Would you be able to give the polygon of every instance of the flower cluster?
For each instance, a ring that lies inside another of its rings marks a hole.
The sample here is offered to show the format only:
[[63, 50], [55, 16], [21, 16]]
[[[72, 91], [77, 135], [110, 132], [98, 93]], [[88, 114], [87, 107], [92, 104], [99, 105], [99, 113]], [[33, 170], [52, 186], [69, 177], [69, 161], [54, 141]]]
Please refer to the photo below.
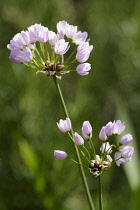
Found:
[[[117, 166], [121, 166], [119, 165], [124, 162], [129, 162], [134, 152], [134, 148], [127, 145], [132, 142], [133, 138], [131, 134], [126, 134], [120, 138], [120, 140], [118, 144], [116, 140], [111, 145], [109, 141], [106, 141], [110, 138], [108, 137], [115, 134], [120, 135], [124, 131], [125, 127], [124, 123], [123, 123], [119, 120], [112, 122], [107, 123], [107, 125], [102, 127], [99, 133], [99, 138], [102, 142], [102, 144], [100, 148], [100, 155], [96, 154], [94, 145], [92, 139], [92, 127], [89, 121], [84, 121], [81, 130], [81, 135], [79, 135], [76, 131], [73, 136], [72, 136], [70, 132], [71, 128], [71, 120], [67, 117], [65, 121], [61, 119], [57, 124], [58, 128], [64, 133], [68, 133], [68, 134], [72, 140], [79, 149], [88, 162], [88, 168], [93, 175], [98, 176], [104, 171], [109, 169], [112, 163], [115, 162]], [[77, 162], [70, 158], [66, 152], [60, 150], [56, 150], [55, 149], [54, 154], [58, 159], [64, 159], [68, 157], [75, 162]], [[124, 146], [123, 148], [121, 147]]]
[[[25, 31], [21, 31], [21, 33], [16, 34], [7, 46], [7, 47], [11, 52], [9, 58], [14, 62], [18, 64], [25, 64], [37, 70], [37, 72], [41, 72], [49, 76], [55, 75], [59, 76], [70, 71], [76, 71], [73, 69], [73, 63], [77, 63], [76, 72], [80, 75], [85, 75], [89, 74], [89, 70], [91, 69], [91, 65], [85, 61], [89, 60], [88, 59], [92, 50], [93, 50], [93, 46], [89, 44], [88, 33], [84, 32], [78, 31], [78, 27], [71, 25], [65, 21], [59, 21], [56, 26], [57, 30], [56, 33], [43, 26], [40, 24], [36, 24], [32, 25]], [[64, 59], [64, 55], [68, 52], [69, 57], [65, 63]]]

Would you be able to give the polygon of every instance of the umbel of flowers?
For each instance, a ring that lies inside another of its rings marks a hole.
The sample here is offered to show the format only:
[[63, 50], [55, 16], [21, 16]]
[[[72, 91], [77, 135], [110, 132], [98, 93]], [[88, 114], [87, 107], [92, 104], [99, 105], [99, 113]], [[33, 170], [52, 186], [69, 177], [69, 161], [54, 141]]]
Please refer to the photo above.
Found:
[[[57, 124], [59, 129], [64, 133], [68, 133], [71, 139], [79, 149], [81, 153], [86, 160], [87, 161], [87, 165], [82, 165], [88, 168], [93, 175], [98, 176], [104, 171], [108, 170], [113, 163], [114, 163], [118, 166], [124, 162], [129, 162], [134, 152], [134, 148], [128, 145], [132, 142], [133, 138], [131, 134], [126, 134], [121, 137], [119, 142], [114, 140], [115, 141], [111, 142], [110, 141], [109, 137], [122, 134], [125, 129], [125, 125], [119, 120], [112, 122], [107, 123], [107, 125], [103, 126], [100, 131], [99, 134], [99, 140], [101, 140], [102, 144], [100, 148], [100, 154], [98, 155], [95, 150], [94, 144], [92, 140], [92, 127], [89, 122], [90, 121], [84, 121], [82, 127], [81, 131], [82, 135], [80, 135], [76, 132], [74, 133], [74, 137], [72, 137], [70, 133], [71, 127], [71, 120], [67, 117], [65, 121], [61, 119]], [[59, 159], [64, 159], [69, 158], [76, 163], [79, 164], [79, 163], [72, 159], [66, 152], [59, 150], [54, 150], [54, 155]]]
[[[69, 24], [65, 21], [61, 21], [57, 23], [56, 29], [57, 27], [57, 32], [52, 31], [45, 27], [40, 24], [35, 24], [30, 26], [26, 31], [22, 31], [14, 36], [13, 38], [7, 46], [7, 47], [11, 52], [9, 58], [14, 62], [18, 64], [24, 64], [32, 68], [37, 70], [37, 73], [41, 72], [49, 76], [56, 75], [58, 78], [62, 75], [71, 71], [75, 71], [80, 75], [85, 75], [89, 74], [89, 70], [91, 69], [91, 64], [86, 62], [88, 59], [93, 48], [93, 46], [89, 44], [88, 33], [84, 32], [78, 31], [78, 27]], [[67, 52], [67, 58], [65, 61], [65, 55]], [[74, 65], [76, 63], [76, 70]]]

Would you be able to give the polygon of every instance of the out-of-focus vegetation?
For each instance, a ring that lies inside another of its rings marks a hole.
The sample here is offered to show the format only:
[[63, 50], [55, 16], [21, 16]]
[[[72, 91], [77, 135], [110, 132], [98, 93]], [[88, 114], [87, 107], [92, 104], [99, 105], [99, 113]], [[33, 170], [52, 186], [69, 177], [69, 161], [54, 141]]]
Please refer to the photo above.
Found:
[[[0, 6], [0, 111], [0, 210], [89, 210], [88, 205], [79, 174], [78, 167], [69, 160], [60, 161], [53, 157], [53, 149], [59, 149], [64, 150], [74, 157], [73, 146], [66, 135], [62, 134], [57, 128], [56, 123], [59, 119], [64, 117], [60, 102], [55, 89], [52, 78], [47, 78], [43, 75], [36, 76], [35, 71], [22, 65], [14, 64], [8, 59], [9, 53], [6, 47], [14, 35], [22, 30], [26, 30], [28, 26], [38, 22], [55, 31], [56, 23], [61, 20], [65, 20], [71, 24], [78, 25], [80, 31], [88, 31], [91, 40], [90, 43], [94, 45], [94, 49], [89, 60], [93, 66], [88, 76], [79, 76], [75, 73], [68, 74], [63, 77], [60, 83], [68, 108], [73, 124], [74, 130], [80, 131], [83, 120], [89, 120], [93, 127], [94, 140], [99, 148], [98, 133], [101, 127], [109, 121], [116, 119], [120, 119], [125, 122], [128, 129], [125, 133], [132, 132], [134, 136], [134, 141], [135, 153], [130, 164], [126, 162], [125, 168], [114, 166], [107, 172], [103, 174], [103, 184], [104, 206], [106, 210], [135, 210], [139, 209], [138, 205], [139, 191], [139, 169], [138, 154], [140, 150], [139, 135], [140, 137], [140, 11], [140, 1], [136, 0], [108, 1], [79, 0], [75, 1], [69, 0], [44, 0], [40, 1], [34, 0], [1, 0]], [[98, 187], [96, 179], [86, 171], [88, 182], [96, 207], [98, 207]]]

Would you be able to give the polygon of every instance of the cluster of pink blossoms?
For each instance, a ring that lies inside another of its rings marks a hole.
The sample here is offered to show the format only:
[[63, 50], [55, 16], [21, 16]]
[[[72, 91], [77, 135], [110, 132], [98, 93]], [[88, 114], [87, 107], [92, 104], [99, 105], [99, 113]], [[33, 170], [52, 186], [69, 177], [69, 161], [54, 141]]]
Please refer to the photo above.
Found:
[[[58, 22], [56, 27], [57, 29], [57, 33], [54, 32], [45, 27], [40, 24], [35, 24], [31, 26], [25, 31], [21, 31], [21, 33], [16, 34], [7, 46], [7, 47], [11, 52], [9, 58], [14, 62], [18, 64], [24, 64], [29, 66], [37, 70], [37, 72], [41, 72], [49, 76], [55, 75], [59, 76], [70, 71], [74, 71], [76, 70], [71, 68], [73, 68], [73, 63], [77, 63], [76, 72], [80, 75], [85, 75], [89, 74], [89, 70], [91, 69], [91, 64], [86, 62], [88, 59], [92, 50], [93, 50], [93, 46], [89, 44], [88, 33], [84, 32], [78, 31], [78, 27], [69, 24], [65, 21]], [[65, 63], [64, 56], [68, 52], [69, 57]]]
[[[108, 137], [113, 135], [114, 134], [120, 135], [124, 131], [125, 127], [124, 123], [123, 123], [119, 120], [112, 122], [107, 123], [107, 125], [102, 127], [99, 133], [99, 138], [102, 142], [102, 144], [100, 148], [101, 153], [100, 155], [96, 155], [95, 149], [94, 145], [92, 141], [92, 127], [89, 121], [84, 121], [82, 127], [81, 131], [82, 135], [80, 135], [76, 132], [75, 131], [73, 138], [70, 133], [71, 129], [71, 120], [67, 117], [66, 120], [60, 120], [57, 124], [58, 128], [64, 133], [68, 133], [72, 140], [75, 144], [81, 150], [81, 154], [85, 157], [88, 162], [88, 167], [90, 171], [93, 175], [98, 176], [104, 171], [109, 169], [112, 163], [115, 162], [118, 167], [121, 163], [130, 161], [132, 156], [134, 152], [134, 148], [127, 145], [132, 142], [133, 138], [131, 134], [127, 134], [121, 137], [119, 143], [116, 142], [112, 144], [111, 145], [109, 141], [106, 141], [110, 138]], [[59, 150], [55, 150], [54, 155], [59, 159], [65, 159], [69, 157], [67, 153], [63, 151]]]

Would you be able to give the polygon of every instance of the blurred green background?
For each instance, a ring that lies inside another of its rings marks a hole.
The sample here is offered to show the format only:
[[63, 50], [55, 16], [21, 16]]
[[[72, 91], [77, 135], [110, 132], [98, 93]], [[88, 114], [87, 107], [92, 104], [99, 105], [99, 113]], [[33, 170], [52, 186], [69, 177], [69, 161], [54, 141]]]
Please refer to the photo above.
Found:
[[[34, 0], [2, 0], [0, 3], [0, 111], [0, 210], [89, 210], [86, 196], [84, 192], [79, 173], [78, 167], [69, 160], [61, 161], [53, 157], [53, 149], [59, 149], [64, 150], [74, 157], [73, 146], [66, 135], [61, 133], [58, 129], [56, 125], [60, 118], [64, 119], [64, 115], [52, 78], [47, 78], [43, 75], [36, 76], [35, 71], [25, 66], [12, 63], [9, 59], [9, 53], [7, 45], [15, 34], [35, 23], [40, 23], [52, 30], [56, 31], [56, 23], [61, 20], [65, 20], [72, 25], [78, 25], [79, 30], [89, 32], [90, 43], [94, 45], [94, 49], [89, 60], [92, 65], [92, 69], [89, 75], [84, 77], [78, 75], [74, 73], [68, 74], [63, 77], [60, 83], [68, 108], [73, 125], [75, 131], [80, 132], [81, 126], [84, 120], [89, 120], [93, 127], [93, 134], [95, 143], [98, 150], [100, 143], [98, 140], [98, 135], [100, 128], [108, 122], [119, 119], [125, 122], [126, 126], [125, 134], [132, 133], [134, 137], [134, 141], [132, 145], [135, 147], [135, 153], [130, 164], [127, 163], [120, 167], [113, 165], [109, 171], [103, 174], [103, 192], [104, 206], [105, 210], [138, 210], [139, 188], [139, 157], [140, 145], [139, 141], [140, 131], [140, 11], [140, 1], [136, 0], [107, 1], [81, 0], [74, 1], [70, 0], [44, 0], [40, 1]], [[86, 170], [86, 175], [96, 209], [98, 209], [98, 187], [97, 180]]]

